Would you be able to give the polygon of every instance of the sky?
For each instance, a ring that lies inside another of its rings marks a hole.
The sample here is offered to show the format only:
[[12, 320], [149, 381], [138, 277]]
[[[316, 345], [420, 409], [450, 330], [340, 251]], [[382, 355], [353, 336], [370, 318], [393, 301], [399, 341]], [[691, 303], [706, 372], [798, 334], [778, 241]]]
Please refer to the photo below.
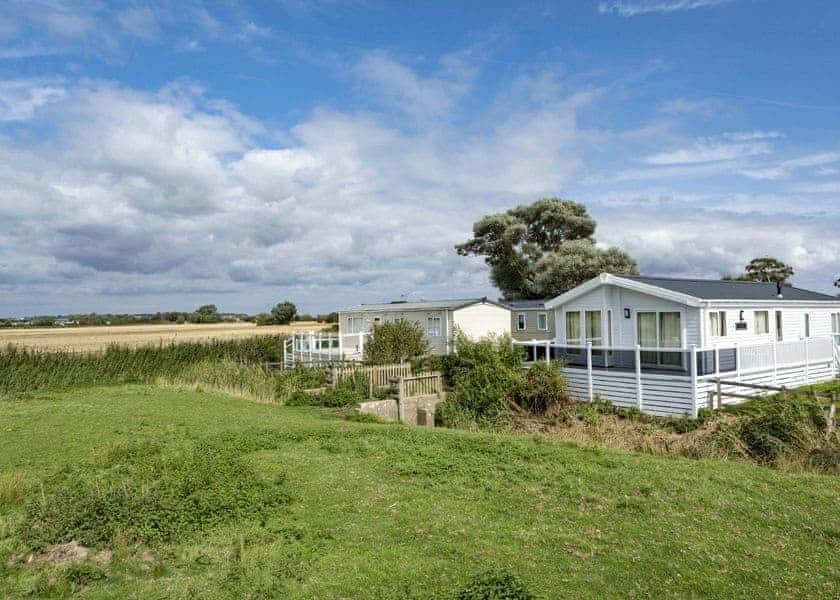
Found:
[[213, 302], [223, 311], [258, 312], [289, 298], [303, 311], [325, 312], [364, 302], [499, 295], [481, 258], [458, 256], [454, 250], [482, 216], [550, 196], [583, 202], [597, 221], [596, 240], [628, 251], [647, 275], [714, 278], [739, 273], [751, 258], [770, 254], [795, 266], [794, 285], [831, 293], [840, 265], [840, 3], [745, 0], [609, 0], [558, 2], [315, 0], [106, 2], [95, 0], [4, 0], [0, 13], [0, 315], [187, 310]]

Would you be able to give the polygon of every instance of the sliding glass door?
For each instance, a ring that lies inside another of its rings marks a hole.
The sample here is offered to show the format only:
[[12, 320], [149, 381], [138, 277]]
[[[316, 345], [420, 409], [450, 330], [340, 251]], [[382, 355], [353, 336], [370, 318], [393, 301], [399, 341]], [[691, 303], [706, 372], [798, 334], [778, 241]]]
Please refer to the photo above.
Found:
[[[681, 317], [681, 312], [651, 312], [637, 312], [637, 343], [643, 348], [681, 348], [682, 344]], [[655, 351], [642, 351], [641, 356], [641, 362], [645, 365], [668, 367], [683, 367], [682, 353], [678, 351], [671, 352]]]

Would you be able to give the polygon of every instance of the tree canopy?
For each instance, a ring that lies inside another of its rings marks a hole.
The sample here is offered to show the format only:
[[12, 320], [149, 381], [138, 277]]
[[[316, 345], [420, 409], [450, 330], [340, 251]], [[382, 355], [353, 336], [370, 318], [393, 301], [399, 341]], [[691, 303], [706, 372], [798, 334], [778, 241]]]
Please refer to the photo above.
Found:
[[455, 247], [460, 255], [482, 255], [491, 269], [491, 280], [507, 300], [539, 299], [558, 295], [603, 272], [623, 274], [638, 274], [637, 264], [629, 255], [617, 248], [601, 249], [593, 239], [596, 223], [581, 203], [555, 198], [545, 198], [528, 205], [520, 205], [505, 212], [488, 215], [473, 225], [473, 238]]
[[287, 300], [277, 304], [271, 310], [271, 315], [275, 323], [280, 324], [288, 324], [293, 320], [297, 312], [296, 306], [290, 301]]
[[779, 283], [784, 285], [789, 284], [789, 280], [795, 273], [793, 268], [789, 265], [775, 258], [769, 257], [753, 258], [746, 266], [743, 274], [735, 276], [727, 276], [723, 278], [726, 280], [764, 282]]
[[215, 323], [220, 321], [221, 319], [218, 313], [217, 305], [212, 304], [207, 305], [203, 305], [190, 315], [190, 320], [194, 323]]

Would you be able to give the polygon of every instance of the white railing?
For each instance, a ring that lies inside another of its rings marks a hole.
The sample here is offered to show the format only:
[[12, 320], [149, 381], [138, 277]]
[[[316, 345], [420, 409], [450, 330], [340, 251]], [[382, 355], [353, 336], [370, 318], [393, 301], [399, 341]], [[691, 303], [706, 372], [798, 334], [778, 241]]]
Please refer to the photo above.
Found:
[[349, 334], [314, 332], [294, 332], [292, 336], [284, 345], [284, 366], [291, 366], [298, 363], [306, 364], [350, 360], [360, 360], [364, 355], [364, 346], [371, 333], [357, 333]]

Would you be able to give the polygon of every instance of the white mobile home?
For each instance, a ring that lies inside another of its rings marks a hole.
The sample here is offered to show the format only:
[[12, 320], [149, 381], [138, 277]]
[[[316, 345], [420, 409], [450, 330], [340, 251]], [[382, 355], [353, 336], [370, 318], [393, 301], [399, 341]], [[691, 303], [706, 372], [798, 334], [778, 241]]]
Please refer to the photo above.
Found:
[[553, 311], [557, 330], [553, 341], [538, 343], [546, 349], [547, 359], [564, 359], [571, 392], [584, 401], [597, 394], [621, 406], [636, 406], [654, 414], [696, 415], [698, 409], [706, 405], [707, 393], [717, 376], [739, 381], [791, 387], [824, 381], [837, 376], [840, 359], [840, 298], [788, 286], [765, 283], [663, 278], [603, 274], [546, 303], [546, 308]]

